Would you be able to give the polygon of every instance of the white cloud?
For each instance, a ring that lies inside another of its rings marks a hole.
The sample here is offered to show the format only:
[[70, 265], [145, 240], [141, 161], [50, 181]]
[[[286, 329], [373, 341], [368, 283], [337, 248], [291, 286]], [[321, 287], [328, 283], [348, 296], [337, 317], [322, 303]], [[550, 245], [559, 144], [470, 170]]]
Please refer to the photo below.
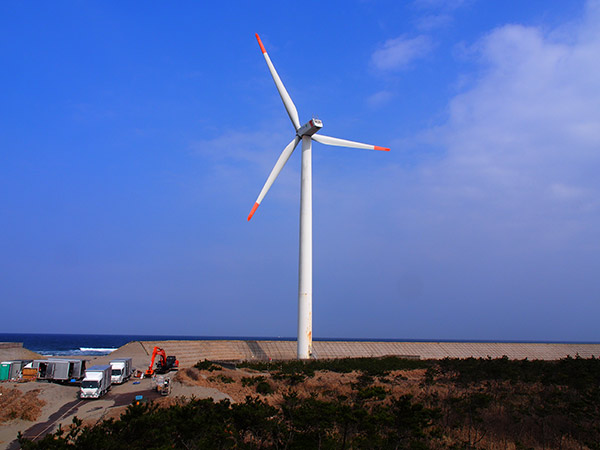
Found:
[[426, 9], [430, 9], [434, 8], [437, 9], [452, 10], [457, 9], [463, 6], [468, 1], [464, 0], [415, 0], [413, 3], [416, 7]]
[[[478, 72], [464, 77], [470, 81], [448, 103], [447, 118], [437, 127], [424, 130], [412, 141], [392, 146], [391, 157], [400, 158], [394, 149], [422, 150], [417, 169], [399, 166], [364, 175], [353, 174], [357, 186], [374, 186], [364, 191], [353, 193], [353, 202], [360, 205], [365, 224], [354, 221], [353, 227], [365, 227], [355, 234], [369, 236], [370, 241], [351, 250], [365, 261], [377, 261], [383, 272], [380, 282], [390, 292], [396, 286], [406, 285], [406, 272], [423, 282], [418, 304], [410, 303], [410, 293], [398, 288], [399, 303], [408, 317], [401, 329], [408, 330], [417, 317], [431, 319], [419, 322], [418, 335], [429, 322], [444, 321], [455, 323], [455, 338], [465, 329], [469, 338], [477, 336], [474, 321], [481, 327], [480, 337], [551, 339], [597, 339], [597, 331], [581, 317], [600, 314], [600, 282], [598, 278], [600, 242], [600, 52], [600, 15], [596, 3], [589, 5], [584, 20], [554, 29], [516, 25], [500, 26], [479, 39], [467, 55], [479, 63]], [[582, 334], [568, 327], [582, 323]], [[431, 147], [440, 152], [432, 159]], [[435, 336], [437, 324], [428, 332]]]
[[401, 70], [406, 68], [416, 59], [422, 58], [428, 54], [433, 47], [431, 40], [428, 36], [422, 35], [413, 38], [408, 38], [403, 36], [386, 41], [381, 48], [375, 51], [371, 59], [373, 65], [376, 69], [386, 71]]
[[[596, 20], [586, 24], [570, 42], [555, 40], [538, 28], [510, 25], [494, 30], [478, 43], [479, 55], [484, 67], [480, 78], [471, 88], [454, 98], [450, 104], [448, 123], [438, 131], [445, 141], [449, 152], [447, 162], [466, 171], [474, 183], [488, 188], [519, 187], [520, 199], [525, 193], [542, 192], [547, 186], [565, 183], [598, 186], [595, 176], [589, 177], [588, 167], [600, 164], [600, 63], [596, 56], [600, 51], [600, 39], [587, 33], [588, 27], [599, 25]], [[485, 174], [485, 180], [480, 179], [476, 174]]]
[[388, 90], [382, 90], [368, 97], [367, 102], [370, 107], [376, 108], [381, 106], [389, 102], [394, 96], [392, 92]]
[[[248, 202], [255, 199], [282, 151], [294, 136], [293, 131], [285, 133], [285, 129], [290, 129], [289, 122], [283, 121], [269, 127], [259, 124], [256, 130], [246, 132], [228, 131], [214, 138], [200, 141], [193, 142], [190, 146], [193, 153], [202, 159], [204, 163], [202, 167], [203, 175], [195, 181], [204, 194], [238, 197], [242, 193], [248, 198]], [[297, 188], [299, 176], [299, 166], [292, 161], [298, 155], [293, 155], [280, 174], [268, 196], [270, 200], [274, 198], [295, 200], [298, 196]], [[301, 146], [297, 146], [294, 154], [300, 153]], [[275, 128], [280, 131], [272, 131], [271, 128]]]
[[419, 30], [426, 31], [430, 31], [441, 28], [446, 26], [452, 22], [452, 16], [449, 14], [432, 14], [424, 16], [419, 18], [416, 25]]
[[552, 195], [559, 200], [563, 200], [567, 201], [574, 200], [581, 198], [587, 194], [583, 189], [567, 185], [560, 183], [555, 183], [550, 186], [550, 190]]
[[[286, 137], [283, 131], [274, 132], [262, 129], [247, 132], [233, 131], [227, 131], [215, 138], [193, 142], [190, 146], [191, 150], [196, 154], [215, 164], [222, 163], [235, 165], [248, 162], [265, 168], [274, 163], [287, 144], [294, 136], [291, 130]], [[286, 129], [281, 126], [281, 130]]]
[[448, 153], [443, 167], [437, 168], [435, 179], [444, 188], [463, 186], [479, 191], [483, 200], [480, 206], [506, 223], [513, 221], [521, 224], [520, 233], [528, 234], [533, 241], [544, 236], [539, 230], [564, 229], [565, 243], [584, 236], [566, 235], [575, 229], [568, 225], [576, 222], [589, 232], [600, 225], [600, 213], [597, 200], [600, 196], [600, 178], [596, 175], [600, 169], [600, 61], [597, 57], [600, 52], [600, 16], [594, 8], [589, 8], [585, 20], [560, 32], [516, 25], [507, 25], [492, 31], [476, 45], [483, 69], [478, 80], [467, 90], [454, 98], [450, 104], [448, 122], [435, 132], [445, 142]]
[[417, 28], [423, 31], [430, 31], [447, 26], [453, 21], [453, 13], [458, 9], [464, 6], [470, 2], [466, 0], [417, 0], [413, 2], [413, 6], [417, 9], [427, 11], [427, 14], [418, 18], [416, 22]]

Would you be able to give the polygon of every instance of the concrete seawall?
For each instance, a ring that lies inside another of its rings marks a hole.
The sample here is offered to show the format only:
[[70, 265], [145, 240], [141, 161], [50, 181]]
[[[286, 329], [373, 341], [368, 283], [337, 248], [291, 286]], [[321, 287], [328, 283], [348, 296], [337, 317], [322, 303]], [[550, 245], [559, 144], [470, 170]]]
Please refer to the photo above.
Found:
[[23, 347], [23, 343], [21, 342], [0, 342], [0, 349], [18, 349]]
[[26, 359], [37, 359], [42, 357], [39, 354], [31, 351], [23, 347], [23, 343], [19, 342], [0, 342], [0, 361], [4, 361]]
[[[455, 342], [394, 342], [316, 341], [313, 344], [316, 358], [323, 359], [354, 357], [379, 357], [392, 355], [423, 359], [431, 359], [481, 357], [499, 358], [505, 356], [511, 359], [556, 360], [569, 356], [574, 357], [578, 355], [583, 358], [600, 357], [600, 344], [523, 343], [477, 343]], [[173, 341], [138, 341], [129, 343], [107, 356], [111, 359], [128, 356], [134, 357], [134, 366], [139, 359], [140, 365], [148, 365], [154, 346], [163, 348], [167, 355], [175, 355], [180, 363], [180, 367], [190, 367], [203, 359], [225, 361], [254, 361], [287, 360], [296, 358], [296, 341], [242, 340]]]

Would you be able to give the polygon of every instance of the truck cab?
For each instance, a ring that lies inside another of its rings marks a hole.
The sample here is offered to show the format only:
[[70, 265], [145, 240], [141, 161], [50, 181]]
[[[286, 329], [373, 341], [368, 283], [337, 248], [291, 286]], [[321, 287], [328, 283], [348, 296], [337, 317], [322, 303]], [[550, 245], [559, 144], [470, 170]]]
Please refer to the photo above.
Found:
[[123, 358], [110, 361], [111, 368], [111, 380], [112, 384], [120, 384], [125, 382], [131, 377], [132, 373], [132, 358]]
[[99, 398], [106, 394], [110, 388], [111, 384], [111, 371], [112, 369], [110, 365], [103, 365], [99, 366], [93, 366], [86, 370], [85, 377], [82, 381], [80, 387], [80, 398], [84, 399], [89, 398]]

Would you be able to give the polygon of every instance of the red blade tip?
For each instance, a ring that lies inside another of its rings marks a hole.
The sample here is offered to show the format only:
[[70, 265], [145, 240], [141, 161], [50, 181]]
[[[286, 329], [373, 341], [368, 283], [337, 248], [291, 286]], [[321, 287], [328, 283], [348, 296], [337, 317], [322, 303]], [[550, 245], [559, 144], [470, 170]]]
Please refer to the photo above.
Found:
[[254, 214], [257, 209], [259, 205], [259, 203], [255, 203], [249, 215], [247, 220], [250, 221], [250, 220]]
[[387, 148], [378, 146], [374, 146], [374, 150], [389, 151], [390, 151], [390, 148]]
[[258, 34], [256, 33], [255, 35], [259, 44], [263, 54], [267, 53]]

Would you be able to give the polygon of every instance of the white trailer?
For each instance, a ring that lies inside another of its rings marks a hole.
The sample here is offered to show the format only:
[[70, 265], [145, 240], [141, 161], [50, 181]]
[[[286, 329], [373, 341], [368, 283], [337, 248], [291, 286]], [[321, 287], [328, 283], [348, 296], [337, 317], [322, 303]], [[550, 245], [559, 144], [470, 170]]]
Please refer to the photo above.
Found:
[[110, 365], [99, 365], [97, 366], [92, 366], [85, 371], [85, 377], [82, 381], [80, 387], [80, 398], [84, 399], [87, 398], [99, 398], [108, 392], [111, 386], [111, 373], [112, 369]]
[[37, 380], [40, 381], [49, 381], [53, 380], [55, 367], [55, 362], [48, 360], [33, 360], [32, 367], [38, 371]]
[[54, 364], [54, 370], [52, 380], [60, 383], [73, 382], [79, 381], [84, 375], [86, 364], [86, 360], [76, 359], [58, 359], [53, 358], [48, 360]]
[[79, 381], [83, 377], [86, 365], [86, 360], [76, 359], [67, 359], [51, 358], [46, 360], [34, 360], [32, 366], [34, 368], [38, 370], [38, 380], [44, 380], [50, 382], [66, 383]]
[[121, 384], [127, 381], [131, 376], [133, 371], [132, 362], [132, 358], [121, 358], [110, 361], [110, 364], [112, 368], [111, 375], [111, 380], [112, 384]]

